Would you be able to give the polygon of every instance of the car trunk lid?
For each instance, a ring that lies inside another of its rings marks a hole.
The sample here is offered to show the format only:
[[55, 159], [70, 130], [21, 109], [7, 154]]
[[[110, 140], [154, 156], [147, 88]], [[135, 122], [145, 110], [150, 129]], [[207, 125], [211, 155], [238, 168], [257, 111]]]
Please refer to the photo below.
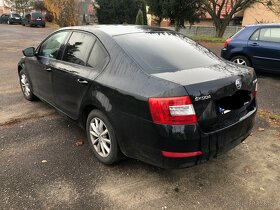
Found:
[[212, 132], [228, 126], [237, 122], [256, 107], [254, 95], [253, 94], [256, 84], [255, 73], [250, 69], [228, 63], [219, 63], [221, 64], [207, 67], [203, 67], [174, 72], [152, 74], [155, 76], [184, 86], [192, 101], [199, 124], [204, 132]]

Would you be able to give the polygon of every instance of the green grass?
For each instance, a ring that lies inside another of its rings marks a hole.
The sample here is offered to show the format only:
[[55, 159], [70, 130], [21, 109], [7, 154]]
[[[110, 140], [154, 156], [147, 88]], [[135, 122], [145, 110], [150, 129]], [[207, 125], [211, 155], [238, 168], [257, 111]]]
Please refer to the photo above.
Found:
[[196, 41], [200, 41], [215, 42], [225, 42], [226, 40], [226, 38], [222, 38], [209, 36], [191, 36], [193, 37], [190, 37]]

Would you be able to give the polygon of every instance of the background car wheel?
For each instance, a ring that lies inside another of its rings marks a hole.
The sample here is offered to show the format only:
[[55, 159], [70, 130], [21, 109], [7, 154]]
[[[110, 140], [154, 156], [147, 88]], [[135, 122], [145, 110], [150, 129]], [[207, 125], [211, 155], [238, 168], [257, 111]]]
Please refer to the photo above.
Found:
[[249, 66], [251, 66], [251, 64], [249, 60], [244, 56], [235, 56], [229, 60], [240, 65]]
[[101, 111], [97, 110], [92, 110], [88, 116], [86, 126], [88, 142], [96, 158], [101, 162], [108, 165], [113, 164], [120, 160], [121, 156], [121, 153], [119, 148], [114, 130], [111, 124], [108, 119]]
[[28, 77], [25, 71], [26, 70], [21, 70], [19, 74], [20, 84], [24, 97], [28, 100], [31, 101], [35, 100], [36, 97], [35, 96], [32, 91], [30, 82]]

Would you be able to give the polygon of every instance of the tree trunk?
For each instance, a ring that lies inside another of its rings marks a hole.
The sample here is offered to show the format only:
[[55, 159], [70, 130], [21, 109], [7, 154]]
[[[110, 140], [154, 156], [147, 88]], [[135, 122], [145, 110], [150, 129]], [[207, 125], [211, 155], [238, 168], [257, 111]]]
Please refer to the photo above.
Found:
[[226, 29], [229, 24], [231, 19], [229, 18], [225, 18], [221, 20], [220, 19], [214, 20], [214, 22], [216, 29], [216, 37], [223, 37], [224, 34]]
[[221, 37], [219, 38], [223, 37], [224, 34], [226, 29], [226, 26], [225, 26], [218, 28], [216, 26], [216, 37]]
[[179, 32], [179, 27], [180, 29], [179, 25], [180, 27], [180, 23], [178, 18], [175, 18], [175, 31], [178, 32]]

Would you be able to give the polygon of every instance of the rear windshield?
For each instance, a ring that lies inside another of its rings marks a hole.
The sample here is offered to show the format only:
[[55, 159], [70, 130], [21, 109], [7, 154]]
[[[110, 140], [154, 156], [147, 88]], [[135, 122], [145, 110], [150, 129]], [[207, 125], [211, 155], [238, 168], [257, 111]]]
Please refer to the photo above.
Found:
[[133, 57], [135, 61], [139, 63], [139, 64], [147, 73], [151, 74], [169, 72], [173, 72], [181, 70], [185, 70], [204, 66], [208, 66], [213, 65], [219, 63], [219, 59], [212, 53], [192, 40], [189, 39], [183, 35], [172, 32], [150, 32], [148, 33], [140, 33], [128, 34], [116, 36], [114, 38], [117, 42], [129, 55]]
[[44, 16], [40, 13], [32, 13], [32, 17], [35, 18], [42, 17]]
[[20, 15], [18, 14], [13, 14], [10, 16], [15, 17], [20, 17]]

